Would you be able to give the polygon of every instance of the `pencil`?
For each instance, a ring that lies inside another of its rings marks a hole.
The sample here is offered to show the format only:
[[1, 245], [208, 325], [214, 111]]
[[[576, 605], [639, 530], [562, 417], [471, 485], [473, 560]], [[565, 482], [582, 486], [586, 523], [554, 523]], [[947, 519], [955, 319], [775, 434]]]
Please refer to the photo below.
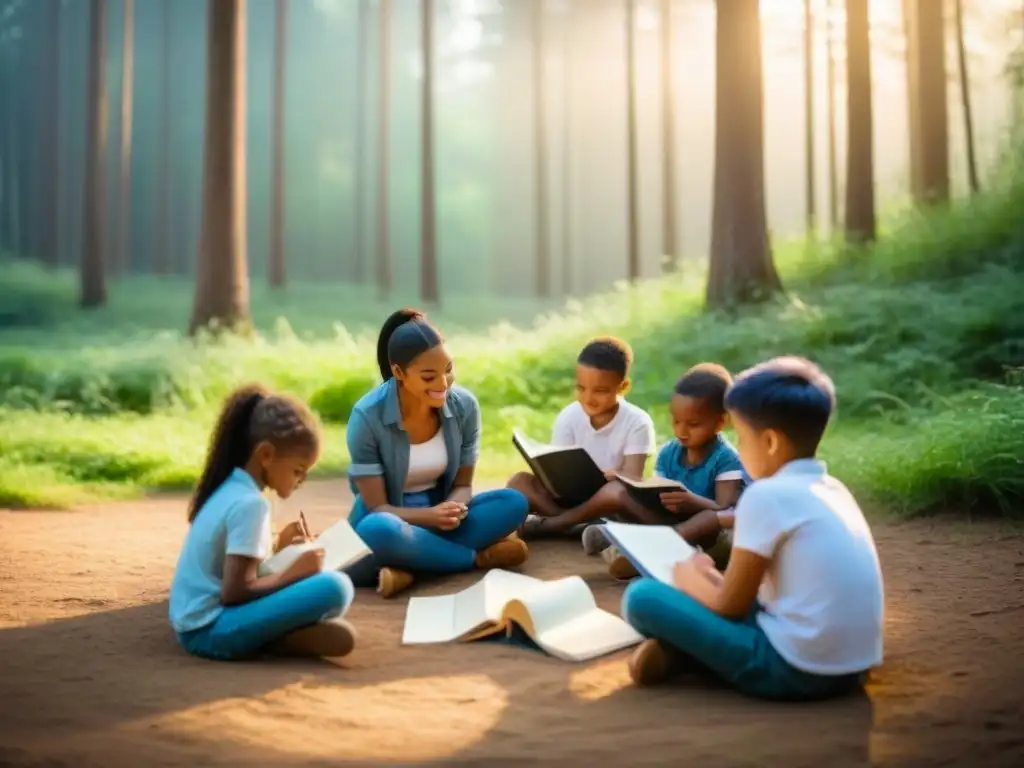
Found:
[[299, 520], [301, 529], [303, 534], [307, 540], [312, 539], [309, 529], [308, 525], [303, 512], [300, 509], [299, 514]]

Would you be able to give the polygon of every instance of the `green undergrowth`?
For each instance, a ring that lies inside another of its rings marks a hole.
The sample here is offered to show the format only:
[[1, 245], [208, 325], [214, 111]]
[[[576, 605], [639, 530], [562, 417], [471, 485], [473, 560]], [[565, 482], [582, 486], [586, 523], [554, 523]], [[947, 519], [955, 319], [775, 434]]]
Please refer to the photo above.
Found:
[[[788, 291], [774, 302], [735, 313], [703, 313], [701, 272], [693, 270], [577, 301], [529, 322], [480, 296], [468, 307], [489, 321], [473, 326], [466, 307], [436, 312], [456, 357], [459, 382], [474, 390], [483, 405], [485, 436], [481, 474], [496, 479], [520, 466], [508, 441], [513, 426], [544, 438], [555, 413], [571, 397], [573, 360], [581, 344], [591, 335], [611, 333], [629, 340], [637, 356], [631, 398], [654, 413], [662, 438], [670, 434], [664, 407], [674, 379], [693, 362], [715, 360], [736, 371], [774, 354], [801, 353], [822, 364], [836, 380], [841, 410], [823, 449], [834, 470], [871, 505], [907, 515], [941, 508], [1018, 514], [1024, 499], [1024, 399], [1018, 372], [1024, 365], [1024, 199], [1019, 187], [962, 204], [950, 212], [908, 216], [894, 223], [878, 245], [854, 252], [830, 245], [779, 247], [777, 257]], [[181, 307], [172, 322], [179, 326], [186, 320], [190, 287], [172, 284], [158, 300], [152, 283], [125, 281], [118, 290], [136, 296], [126, 309], [113, 306], [105, 317], [67, 310], [74, 288], [66, 275], [49, 276], [23, 265], [0, 265], [0, 334], [0, 506], [64, 505], [85, 499], [132, 496], [154, 489], [185, 489], [196, 477], [216, 407], [233, 386], [254, 379], [308, 398], [327, 424], [327, 450], [319, 472], [336, 475], [345, 466], [344, 423], [355, 400], [376, 381], [372, 332], [387, 310], [381, 305], [335, 298], [321, 286], [304, 302], [301, 296], [254, 298], [259, 334], [253, 339], [223, 338], [195, 343], [159, 326], [144, 310], [146, 295], [153, 295], [153, 307]], [[271, 314], [274, 307], [287, 312], [288, 321]]]

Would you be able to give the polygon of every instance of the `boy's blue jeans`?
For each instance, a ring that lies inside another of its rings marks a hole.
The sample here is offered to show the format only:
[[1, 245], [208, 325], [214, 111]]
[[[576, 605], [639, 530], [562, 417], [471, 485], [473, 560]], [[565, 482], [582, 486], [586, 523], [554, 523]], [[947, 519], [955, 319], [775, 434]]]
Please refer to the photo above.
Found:
[[[356, 519], [355, 530], [374, 554], [375, 564], [415, 572], [451, 573], [472, 570], [477, 552], [503, 539], [522, 525], [527, 516], [528, 502], [520, 492], [509, 489], [499, 489], [483, 492], [473, 497], [468, 506], [468, 514], [458, 527], [450, 531], [431, 530], [413, 525], [390, 513], [384, 512], [367, 513], [361, 498], [357, 496], [351, 517]], [[428, 493], [406, 494], [403, 500], [404, 507], [425, 508], [432, 506]], [[352, 569], [357, 582], [365, 581], [364, 567]]]
[[754, 610], [745, 620], [735, 621], [722, 617], [691, 597], [657, 580], [643, 577], [631, 583], [624, 594], [622, 612], [624, 618], [643, 635], [658, 639], [693, 659], [744, 694], [773, 700], [818, 700], [850, 692], [860, 686], [861, 674], [834, 676], [812, 674], [793, 667], [777, 653], [756, 621]]
[[241, 605], [225, 607], [216, 620], [210, 625], [178, 635], [180, 642], [187, 652], [197, 656], [219, 660], [233, 660], [250, 656], [292, 631], [344, 614], [353, 600], [354, 592], [352, 581], [346, 574], [337, 572], [323, 572], [294, 583], [274, 593]]

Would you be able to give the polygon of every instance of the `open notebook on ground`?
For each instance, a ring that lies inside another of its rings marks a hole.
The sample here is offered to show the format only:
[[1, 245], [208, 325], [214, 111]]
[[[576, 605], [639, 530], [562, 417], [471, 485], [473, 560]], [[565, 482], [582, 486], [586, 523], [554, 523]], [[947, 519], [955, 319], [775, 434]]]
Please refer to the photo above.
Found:
[[325, 551], [322, 571], [337, 571], [345, 568], [372, 554], [347, 520], [341, 520], [326, 529], [313, 541], [285, 547], [260, 564], [258, 572], [262, 575], [277, 573], [289, 567], [299, 555], [306, 551], [321, 548]]
[[509, 635], [513, 624], [517, 625], [542, 649], [553, 656], [569, 661], [583, 661], [613, 652], [641, 642], [642, 637], [621, 618], [597, 607], [591, 589], [578, 575], [548, 582], [513, 572], [496, 569], [487, 572], [480, 581], [456, 594], [440, 596], [412, 597], [409, 602], [402, 642], [406, 644], [423, 644], [473, 640], [504, 632]]
[[608, 537], [641, 574], [673, 586], [673, 569], [676, 563], [689, 559], [697, 551], [689, 544], [670, 526], [644, 525], [610, 522], [604, 523], [604, 531]]

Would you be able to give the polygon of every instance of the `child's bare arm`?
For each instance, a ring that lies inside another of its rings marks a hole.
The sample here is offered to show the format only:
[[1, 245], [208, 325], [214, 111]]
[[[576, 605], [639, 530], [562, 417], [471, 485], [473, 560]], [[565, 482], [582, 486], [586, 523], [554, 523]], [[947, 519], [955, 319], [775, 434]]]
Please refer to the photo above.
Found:
[[719, 510], [726, 510], [735, 506], [739, 498], [742, 486], [742, 481], [738, 480], [718, 480], [715, 484], [715, 501]]
[[318, 549], [304, 552], [284, 571], [262, 577], [258, 576], [259, 559], [237, 555], [226, 555], [221, 590], [221, 601], [224, 606], [240, 605], [273, 593], [320, 571], [324, 552]]
[[[637, 454], [624, 456], [623, 464], [618, 473], [631, 479], [638, 480], [642, 479], [648, 458], [645, 454]], [[615, 479], [615, 472], [605, 472], [606, 476], [610, 480]]]

